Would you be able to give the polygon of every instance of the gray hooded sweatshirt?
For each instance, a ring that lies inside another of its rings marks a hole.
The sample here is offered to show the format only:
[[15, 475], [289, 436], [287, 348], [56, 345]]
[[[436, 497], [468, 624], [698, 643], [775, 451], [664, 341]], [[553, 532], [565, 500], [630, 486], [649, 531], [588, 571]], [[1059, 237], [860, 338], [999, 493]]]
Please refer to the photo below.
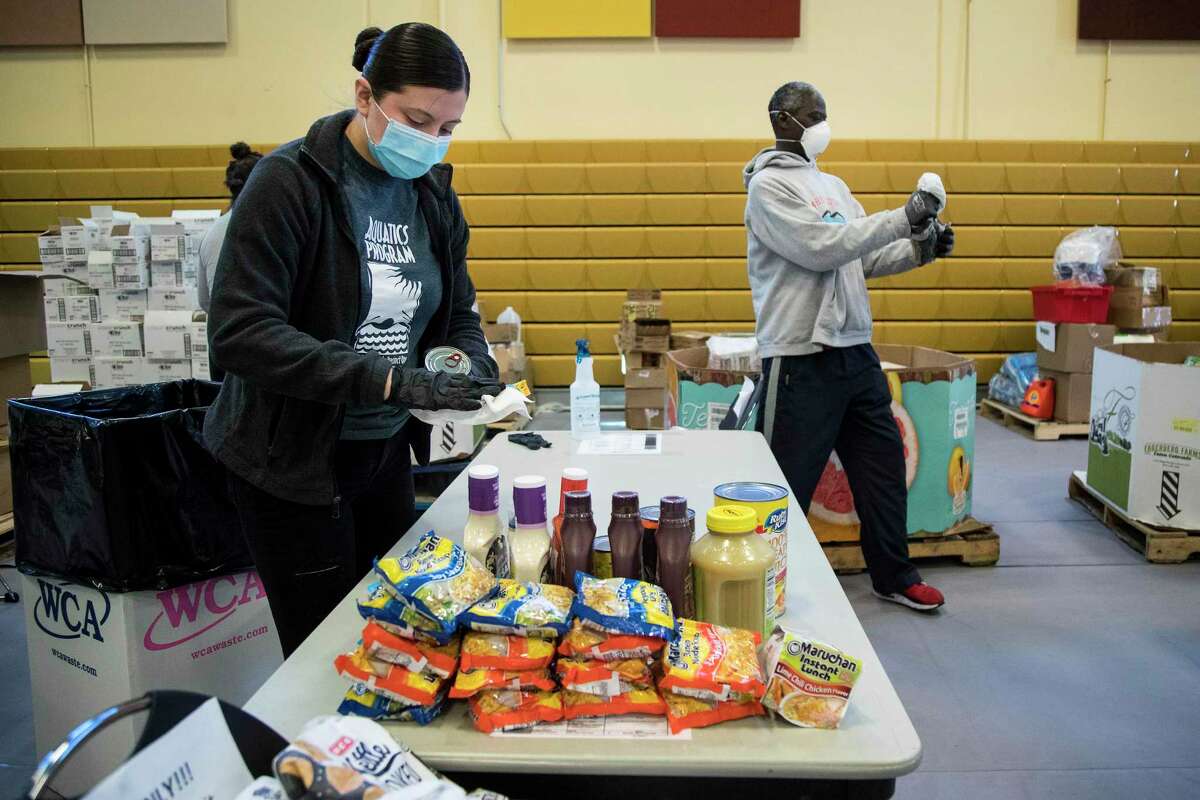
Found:
[[871, 342], [872, 320], [865, 279], [899, 273], [919, 266], [917, 249], [910, 240], [910, 226], [903, 208], [866, 215], [844, 182], [796, 154], [766, 148], [745, 166], [744, 179], [748, 194], [745, 216], [749, 281], [757, 323], [756, 336], [761, 357], [808, 355], [827, 347], [847, 347]]

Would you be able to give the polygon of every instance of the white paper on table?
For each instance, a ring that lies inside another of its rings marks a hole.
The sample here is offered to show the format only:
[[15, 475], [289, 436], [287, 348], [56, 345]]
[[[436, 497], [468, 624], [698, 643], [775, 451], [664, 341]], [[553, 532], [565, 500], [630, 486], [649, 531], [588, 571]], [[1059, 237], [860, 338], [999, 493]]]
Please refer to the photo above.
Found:
[[553, 738], [610, 739], [648, 739], [678, 741], [689, 741], [693, 738], [691, 728], [671, 735], [665, 718], [645, 715], [621, 716], [577, 719], [539, 725], [522, 730], [493, 732], [491, 736], [505, 737]]
[[236, 797], [253, 779], [230, 732], [217, 698], [205, 702], [168, 732], [128, 760], [87, 794], [83, 800], [121, 800], [159, 796], [173, 800], [204, 800], [217, 797]]
[[577, 451], [579, 455], [654, 455], [662, 453], [662, 444], [663, 432], [622, 432], [620, 433], [607, 433], [581, 440]]

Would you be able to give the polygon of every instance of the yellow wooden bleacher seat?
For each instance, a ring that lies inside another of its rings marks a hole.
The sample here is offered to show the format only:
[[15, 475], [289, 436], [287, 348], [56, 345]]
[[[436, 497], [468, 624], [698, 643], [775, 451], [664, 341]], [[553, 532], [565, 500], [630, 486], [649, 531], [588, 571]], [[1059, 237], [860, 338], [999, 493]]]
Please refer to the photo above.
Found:
[[142, 198], [178, 198], [171, 170], [162, 168], [140, 168], [114, 171], [115, 192], [113, 196], [123, 199]]

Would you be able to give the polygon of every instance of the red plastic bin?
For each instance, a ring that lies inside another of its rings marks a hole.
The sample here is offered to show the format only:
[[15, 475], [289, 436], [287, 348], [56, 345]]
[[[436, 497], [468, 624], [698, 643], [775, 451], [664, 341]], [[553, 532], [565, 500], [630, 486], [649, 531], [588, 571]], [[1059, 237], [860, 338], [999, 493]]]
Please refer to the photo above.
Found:
[[1030, 287], [1033, 294], [1033, 316], [1035, 320], [1058, 323], [1103, 323], [1107, 322], [1110, 298], [1114, 288], [1110, 285], [1086, 287], [1046, 285]]

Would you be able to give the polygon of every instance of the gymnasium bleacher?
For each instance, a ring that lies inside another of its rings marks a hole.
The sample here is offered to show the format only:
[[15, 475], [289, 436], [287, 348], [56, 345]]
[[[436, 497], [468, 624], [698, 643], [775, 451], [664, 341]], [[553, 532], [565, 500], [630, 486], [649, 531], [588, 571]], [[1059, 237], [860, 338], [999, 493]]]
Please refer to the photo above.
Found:
[[[448, 156], [472, 231], [469, 266], [482, 299], [492, 316], [510, 304], [521, 314], [536, 385], [565, 386], [574, 376], [574, 340], [584, 334], [593, 341], [598, 381], [609, 386], [621, 383], [613, 336], [625, 289], [650, 286], [663, 290], [665, 312], [679, 329], [750, 331], [754, 324], [745, 268], [742, 167], [763, 143], [717, 140], [456, 142]], [[940, 173], [950, 196], [944, 218], [956, 225], [957, 243], [953, 257], [917, 271], [870, 283], [877, 342], [922, 345], [967, 353], [978, 359], [980, 381], [990, 377], [1008, 353], [1034, 348], [1029, 286], [1049, 282], [1052, 251], [1065, 232], [1089, 225], [1117, 225], [1126, 259], [1160, 268], [1172, 289], [1173, 340], [1200, 340], [1200, 151], [1188, 143], [835, 140], [820, 163], [825, 170], [844, 178], [868, 213], [901, 205], [924, 170]], [[0, 269], [38, 269], [36, 235], [60, 216], [87, 216], [89, 204], [105, 204], [151, 217], [182, 209], [223, 207], [228, 200], [222, 181], [229, 150], [224, 146], [0, 149]], [[49, 380], [44, 354], [34, 354], [34, 380]]]

